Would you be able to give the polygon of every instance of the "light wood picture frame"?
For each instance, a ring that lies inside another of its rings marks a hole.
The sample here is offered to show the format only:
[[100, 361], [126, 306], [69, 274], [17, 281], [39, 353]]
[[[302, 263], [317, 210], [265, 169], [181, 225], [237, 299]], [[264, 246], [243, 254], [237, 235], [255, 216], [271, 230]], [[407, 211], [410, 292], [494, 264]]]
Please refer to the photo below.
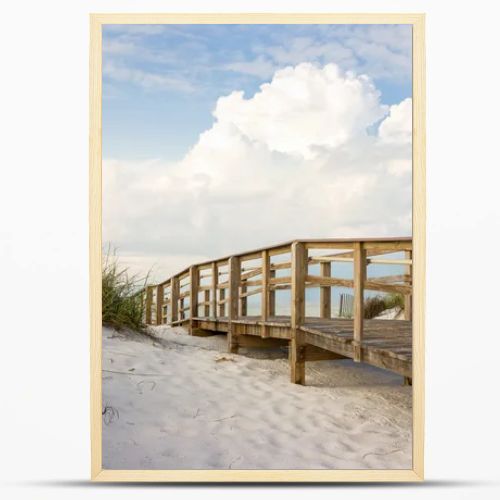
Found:
[[[279, 14], [117, 14], [90, 14], [90, 168], [89, 172], [90, 204], [89, 218], [90, 230], [90, 316], [91, 410], [91, 478], [96, 481], [203, 482], [269, 482], [422, 481], [424, 477], [424, 335], [425, 313], [425, 265], [426, 251], [425, 222], [426, 216], [425, 183], [425, 14]], [[102, 211], [102, 27], [107, 24], [411, 24], [413, 29], [413, 154], [412, 188], [413, 192], [413, 255], [413, 338], [413, 374], [412, 378], [413, 392], [413, 468], [406, 470], [107, 470], [102, 467], [102, 327], [101, 319]]]

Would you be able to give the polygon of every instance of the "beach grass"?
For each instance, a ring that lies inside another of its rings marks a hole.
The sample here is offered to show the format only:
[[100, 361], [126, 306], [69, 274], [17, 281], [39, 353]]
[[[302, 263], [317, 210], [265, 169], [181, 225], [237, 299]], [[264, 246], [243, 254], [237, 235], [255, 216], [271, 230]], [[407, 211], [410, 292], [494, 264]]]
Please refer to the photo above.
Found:
[[364, 301], [364, 318], [369, 319], [374, 318], [386, 310], [395, 308], [397, 307], [402, 310], [404, 309], [404, 299], [402, 295], [396, 293], [392, 293], [383, 296], [379, 295], [369, 298]]
[[144, 312], [145, 306], [143, 298], [143, 291], [147, 284], [149, 274], [144, 276], [136, 275], [130, 275], [128, 268], [121, 266], [119, 260], [114, 253], [108, 251], [103, 262], [102, 271], [102, 324], [119, 329], [128, 328], [140, 332], [144, 332], [146, 326], [144, 322]]

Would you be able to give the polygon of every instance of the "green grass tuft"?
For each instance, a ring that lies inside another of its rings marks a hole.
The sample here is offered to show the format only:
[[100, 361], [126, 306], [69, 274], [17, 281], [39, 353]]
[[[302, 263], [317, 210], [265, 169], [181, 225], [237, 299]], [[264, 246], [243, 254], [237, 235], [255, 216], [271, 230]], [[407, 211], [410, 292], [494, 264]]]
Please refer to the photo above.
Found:
[[120, 268], [118, 260], [114, 254], [111, 257], [108, 252], [104, 261], [102, 271], [102, 321], [103, 325], [110, 326], [118, 329], [129, 328], [141, 332], [145, 332], [144, 313], [145, 305], [143, 299], [143, 291], [147, 283], [149, 275], [142, 277], [135, 275], [129, 276], [128, 268]]
[[377, 316], [387, 309], [391, 309], [397, 307], [404, 310], [404, 299], [402, 295], [394, 293], [383, 296], [379, 295], [369, 298], [364, 301], [364, 317], [367, 319], [371, 319]]

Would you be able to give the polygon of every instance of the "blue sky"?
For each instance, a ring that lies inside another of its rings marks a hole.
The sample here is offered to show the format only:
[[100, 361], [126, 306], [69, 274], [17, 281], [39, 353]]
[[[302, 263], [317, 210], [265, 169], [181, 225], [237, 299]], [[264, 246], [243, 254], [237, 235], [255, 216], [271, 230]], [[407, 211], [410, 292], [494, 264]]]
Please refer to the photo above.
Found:
[[277, 69], [303, 62], [311, 62], [322, 66], [332, 61], [345, 70], [369, 74], [381, 94], [383, 104], [395, 104], [411, 96], [411, 26], [406, 25], [106, 25], [103, 30], [103, 157], [136, 160], [155, 158], [179, 161], [196, 142], [200, 133], [209, 128], [214, 120], [212, 114], [218, 98], [235, 90], [244, 90], [246, 98], [252, 96], [262, 83], [269, 81]]
[[152, 270], [152, 279], [162, 279], [194, 263], [299, 238], [411, 236], [411, 25], [110, 25], [103, 27], [103, 243], [116, 249], [122, 260], [132, 271], [142, 273]]

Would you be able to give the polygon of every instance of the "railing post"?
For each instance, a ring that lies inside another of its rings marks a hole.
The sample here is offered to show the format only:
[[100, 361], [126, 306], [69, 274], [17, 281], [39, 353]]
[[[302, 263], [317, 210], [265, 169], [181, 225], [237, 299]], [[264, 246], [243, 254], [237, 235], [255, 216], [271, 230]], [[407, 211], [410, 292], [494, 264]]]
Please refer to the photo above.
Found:
[[189, 327], [189, 332], [191, 336], [193, 334], [193, 330], [195, 326], [195, 322], [194, 318], [198, 316], [198, 299], [199, 277], [199, 270], [197, 266], [191, 266], [189, 270], [190, 288], [190, 299], [189, 306], [190, 310]]
[[218, 314], [217, 313], [217, 296], [218, 274], [218, 270], [217, 263], [213, 262], [211, 267], [212, 273], [212, 280], [211, 284], [212, 290], [212, 313], [214, 318], [217, 318]]
[[164, 291], [164, 287], [161, 283], [157, 286], [156, 301], [156, 324], [160, 326], [163, 322], [163, 307]]
[[207, 317], [207, 319], [210, 315], [210, 290], [205, 290], [204, 293], [204, 303], [205, 301], [204, 310], [204, 317]]
[[225, 316], [225, 312], [226, 304], [224, 301], [226, 297], [225, 288], [221, 288], [219, 292], [219, 317], [223, 317]]
[[148, 286], [146, 292], [145, 316], [145, 323], [149, 325], [153, 324], [152, 323], [152, 313], [153, 291], [153, 286]]
[[[412, 294], [404, 294], [404, 319], [412, 321]], [[413, 266], [413, 260], [411, 265], [406, 266], [405, 273], [410, 276], [412, 287], [413, 285], [413, 272], [412, 274]], [[406, 259], [412, 259], [412, 252], [413, 251], [409, 250], [404, 253]]]
[[[241, 311], [240, 315], [243, 317], [247, 315], [247, 297], [241, 297], [240, 302], [240, 311]], [[242, 294], [247, 292], [247, 286], [242, 284], [241, 289]]]
[[[269, 292], [269, 316], [272, 317], [276, 315], [276, 293], [274, 289], [270, 289]], [[270, 279], [276, 277], [276, 271], [274, 270], [270, 270], [270, 276], [269, 274]]]
[[172, 277], [171, 280], [171, 323], [178, 321], [179, 317], [179, 308], [178, 310], [179, 302], [179, 281], [178, 277]]
[[307, 253], [304, 243], [298, 242], [293, 242], [291, 250], [291, 338], [289, 352], [289, 359], [291, 370], [291, 383], [305, 384], [305, 350], [304, 333], [299, 329], [305, 320], [305, 282], [308, 268]]
[[353, 339], [352, 343], [353, 349], [353, 358], [355, 362], [359, 362], [362, 360], [361, 351], [361, 346], [363, 338], [364, 308], [364, 284], [366, 277], [366, 250], [362, 242], [355, 242], [354, 247], [354, 308], [353, 306], [354, 324]]
[[[330, 286], [320, 286], [320, 317], [331, 319], [331, 290]], [[323, 277], [331, 277], [331, 262], [320, 262], [320, 275]]]
[[[262, 261], [262, 282], [261, 289], [262, 287], [261, 300], [261, 321], [264, 322], [268, 321], [269, 317], [269, 291], [270, 269], [270, 258], [268, 250], [263, 250], [261, 259]], [[268, 327], [263, 324], [261, 327], [261, 337], [264, 338], [269, 336]]]
[[229, 257], [229, 276], [228, 280], [229, 286], [228, 320], [228, 348], [229, 352], [236, 353], [238, 350], [237, 336], [235, 330], [235, 325], [233, 324], [233, 320], [237, 319], [239, 306], [239, 289], [241, 278], [241, 267], [240, 258], [236, 256]]

